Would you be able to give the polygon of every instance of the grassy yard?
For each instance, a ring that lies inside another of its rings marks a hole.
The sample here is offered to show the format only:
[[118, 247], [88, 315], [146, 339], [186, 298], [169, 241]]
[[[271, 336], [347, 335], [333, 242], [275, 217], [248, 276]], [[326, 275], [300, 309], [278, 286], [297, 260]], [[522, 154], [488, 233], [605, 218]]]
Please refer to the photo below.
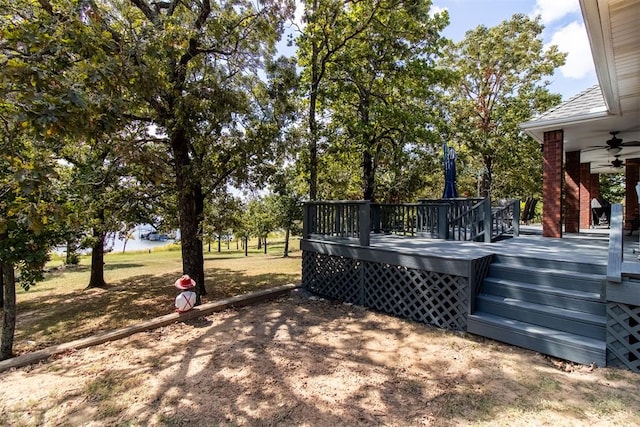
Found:
[[[146, 251], [121, 253], [110, 253], [105, 255], [105, 276], [108, 286], [103, 289], [86, 289], [90, 275], [90, 257], [83, 257], [78, 266], [65, 267], [62, 259], [54, 257], [48, 265], [50, 271], [44, 280], [28, 291], [18, 290], [18, 317], [14, 349], [17, 354], [33, 351], [48, 346], [84, 337], [103, 331], [125, 326], [174, 311], [174, 299], [178, 292], [172, 284], [182, 273], [181, 253], [178, 244]], [[210, 252], [205, 252], [205, 270], [207, 295], [202, 300], [206, 302], [299, 281], [301, 277], [301, 253], [299, 249], [299, 240], [291, 240], [290, 245], [291, 254], [287, 259], [283, 257], [283, 242], [275, 242], [269, 245], [267, 254], [257, 249], [255, 243], [249, 242], [249, 256], [245, 258], [243, 249], [237, 250], [233, 241], [229, 250], [224, 243], [219, 254], [215, 244]]]

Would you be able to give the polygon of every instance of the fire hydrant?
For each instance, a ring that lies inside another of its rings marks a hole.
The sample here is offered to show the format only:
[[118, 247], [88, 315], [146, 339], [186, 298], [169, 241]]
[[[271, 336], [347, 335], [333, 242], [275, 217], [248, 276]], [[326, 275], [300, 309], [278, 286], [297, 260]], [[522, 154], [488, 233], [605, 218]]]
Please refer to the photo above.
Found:
[[197, 297], [196, 293], [191, 290], [196, 286], [196, 282], [186, 274], [175, 281], [174, 285], [176, 288], [182, 290], [176, 297], [175, 302], [176, 312], [185, 312], [191, 310], [195, 305]]

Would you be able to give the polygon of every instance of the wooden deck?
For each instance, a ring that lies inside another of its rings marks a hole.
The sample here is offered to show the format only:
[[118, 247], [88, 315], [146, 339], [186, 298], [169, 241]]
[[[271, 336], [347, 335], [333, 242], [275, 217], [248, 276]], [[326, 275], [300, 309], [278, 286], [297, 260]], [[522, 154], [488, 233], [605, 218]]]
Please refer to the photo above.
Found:
[[[543, 238], [536, 227], [521, 227], [519, 236], [491, 243], [447, 240], [371, 233], [366, 247], [357, 239], [310, 236], [302, 240], [303, 260], [303, 286], [315, 293], [444, 328], [468, 331], [573, 361], [603, 365], [625, 366], [637, 372], [640, 368], [640, 326], [640, 263], [634, 250], [639, 248], [638, 235], [624, 236], [622, 283], [609, 283], [607, 269], [609, 255], [609, 229], [584, 230], [581, 234], [565, 234], [563, 239]], [[494, 295], [482, 288], [494, 289], [492, 282], [513, 282], [517, 295]], [[500, 269], [515, 260], [509, 279], [501, 278]]]

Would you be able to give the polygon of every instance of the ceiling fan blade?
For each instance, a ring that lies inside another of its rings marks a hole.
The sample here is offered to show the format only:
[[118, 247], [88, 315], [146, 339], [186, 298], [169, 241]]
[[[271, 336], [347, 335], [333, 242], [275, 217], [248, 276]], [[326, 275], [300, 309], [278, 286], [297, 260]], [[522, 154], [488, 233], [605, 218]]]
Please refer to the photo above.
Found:
[[628, 141], [630, 142], [625, 142], [621, 144], [624, 147], [629, 147], [634, 146], [632, 147], [640, 146], [640, 141]]
[[581, 150], [581, 152], [587, 152], [604, 149], [610, 148], [609, 147], [605, 145], [606, 146], [591, 146], [585, 149]]

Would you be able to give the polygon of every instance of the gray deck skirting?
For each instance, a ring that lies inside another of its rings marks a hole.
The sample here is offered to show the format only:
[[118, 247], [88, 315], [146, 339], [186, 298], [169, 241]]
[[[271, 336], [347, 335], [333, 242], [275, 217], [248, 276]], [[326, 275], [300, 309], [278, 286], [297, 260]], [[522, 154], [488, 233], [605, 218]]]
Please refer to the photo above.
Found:
[[415, 269], [467, 277], [471, 276], [471, 261], [485, 258], [490, 254], [482, 253], [476, 253], [464, 256], [458, 256], [441, 252], [439, 249], [431, 253], [426, 246], [421, 253], [411, 252], [399, 252], [397, 248], [364, 247], [348, 242], [341, 242], [318, 240], [314, 241], [308, 240], [302, 240], [300, 245], [302, 251], [310, 251], [335, 256], [342, 256], [370, 262], [376, 262], [403, 266]]
[[[324, 238], [308, 238], [301, 241], [303, 256], [303, 286], [310, 291], [329, 298], [357, 304], [394, 315], [445, 328], [471, 332], [576, 362], [625, 367], [640, 373], [640, 262], [630, 256], [629, 239], [625, 238], [621, 282], [607, 281], [608, 237], [592, 233], [566, 236], [562, 240], [533, 235], [528, 235], [492, 243], [456, 242], [418, 237], [407, 237], [372, 233], [369, 246], [361, 246], [356, 239]], [[500, 269], [506, 263], [510, 267], [506, 282], [495, 285]], [[487, 309], [503, 319], [499, 325], [486, 323]], [[527, 328], [538, 328], [546, 332], [525, 339]], [[550, 334], [563, 337], [559, 342], [552, 342], [546, 337]], [[498, 296], [504, 292], [515, 292], [514, 296], [506, 295], [503, 303]], [[530, 303], [509, 305], [509, 298]], [[596, 322], [585, 321], [583, 317], [595, 318], [599, 316]], [[487, 293], [496, 293], [497, 297], [487, 297]], [[599, 341], [590, 348], [590, 340]], [[576, 346], [574, 341], [586, 344]]]
[[[401, 317], [448, 329], [466, 330], [467, 316], [472, 312], [478, 288], [487, 274], [492, 256], [482, 251], [457, 255], [444, 253], [440, 250], [430, 251], [426, 247], [421, 250], [401, 251], [393, 247], [370, 246], [364, 247], [347, 241], [301, 240], [303, 254], [303, 286], [310, 291], [326, 297], [360, 305]], [[394, 240], [398, 245], [409, 244], [410, 240]]]

